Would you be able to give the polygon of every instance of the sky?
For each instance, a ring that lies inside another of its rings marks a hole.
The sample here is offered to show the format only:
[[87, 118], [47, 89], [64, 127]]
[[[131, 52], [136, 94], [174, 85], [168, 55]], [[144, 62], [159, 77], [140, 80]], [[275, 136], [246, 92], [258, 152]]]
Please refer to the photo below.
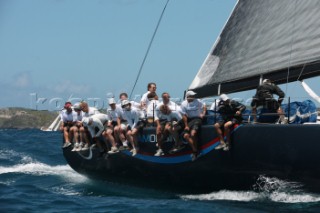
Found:
[[[117, 99], [121, 92], [131, 93], [136, 77], [161, 14], [167, 0], [15, 0], [0, 0], [0, 92], [1, 96], [0, 107], [25, 107], [34, 109], [53, 110], [60, 109], [69, 98], [73, 102], [84, 100], [101, 108], [106, 107], [107, 98], [113, 96]], [[163, 92], [169, 92], [173, 98], [182, 98], [184, 91], [188, 88], [222, 29], [236, 4], [236, 0], [170, 0], [166, 9], [134, 91], [132, 99], [138, 100], [140, 95], [146, 92], [148, 82], [156, 82], [158, 96]], [[253, 91], [241, 95], [252, 97]]]

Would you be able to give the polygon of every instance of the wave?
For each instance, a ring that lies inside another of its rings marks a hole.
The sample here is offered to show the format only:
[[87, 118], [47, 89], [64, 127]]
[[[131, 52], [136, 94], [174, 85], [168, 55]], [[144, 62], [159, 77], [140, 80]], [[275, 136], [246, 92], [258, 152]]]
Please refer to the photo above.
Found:
[[18, 164], [13, 166], [7, 167], [0, 166], [0, 176], [1, 174], [12, 173], [18, 173], [29, 174], [38, 176], [49, 175], [54, 175], [62, 177], [67, 180], [82, 182], [86, 180], [87, 180], [87, 178], [75, 172], [72, 169], [69, 165], [64, 165], [52, 166], [45, 164], [37, 162], [31, 162], [33, 163], [22, 164]]
[[4, 166], [0, 166], [0, 175], [10, 173], [15, 173], [28, 174], [37, 176], [50, 175], [58, 176], [68, 181], [77, 182], [83, 182], [87, 180], [87, 178], [77, 173], [68, 165], [56, 165], [54, 166], [39, 162], [31, 157], [27, 155], [11, 150], [0, 150], [0, 160], [9, 160], [13, 163], [18, 163], [14, 165]]
[[254, 202], [264, 201], [268, 200], [273, 202], [286, 203], [312, 203], [320, 201], [320, 195], [318, 194], [309, 193], [305, 192], [300, 189], [301, 185], [297, 183], [293, 182], [289, 182], [275, 178], [266, 177], [262, 175], [257, 179], [257, 183], [253, 186], [254, 190], [252, 191], [236, 191], [222, 190], [217, 192], [213, 192], [208, 194], [190, 195], [180, 195], [181, 199], [192, 200], [213, 201], [220, 200], [231, 201]]

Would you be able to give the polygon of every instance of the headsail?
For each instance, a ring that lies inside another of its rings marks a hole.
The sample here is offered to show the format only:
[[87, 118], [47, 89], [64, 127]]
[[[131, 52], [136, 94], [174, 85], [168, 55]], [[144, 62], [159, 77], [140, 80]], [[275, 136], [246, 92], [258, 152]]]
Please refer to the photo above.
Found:
[[218, 95], [219, 93], [229, 93], [243, 91], [256, 88], [259, 83], [261, 76], [268, 78], [277, 83], [282, 83], [296, 81], [298, 78], [303, 79], [320, 75], [320, 1], [316, 0], [239, 0], [229, 19], [214, 46], [207, 57], [189, 88], [197, 92], [198, 97], [204, 97]]

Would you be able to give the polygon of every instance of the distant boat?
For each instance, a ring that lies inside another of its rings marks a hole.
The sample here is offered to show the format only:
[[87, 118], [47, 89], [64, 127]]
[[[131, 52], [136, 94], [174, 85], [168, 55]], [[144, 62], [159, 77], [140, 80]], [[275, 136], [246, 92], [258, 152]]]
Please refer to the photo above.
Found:
[[[65, 158], [71, 167], [76, 171], [89, 177], [98, 179], [171, 189], [188, 192], [204, 192], [223, 189], [246, 189], [251, 187], [260, 175], [266, 175], [300, 182], [307, 188], [314, 191], [320, 191], [320, 125], [316, 123], [317, 113], [314, 108], [309, 113], [307, 118], [302, 116], [300, 111], [296, 110], [307, 124], [293, 124], [291, 104], [287, 109], [289, 124], [258, 124], [246, 123], [234, 128], [232, 135], [232, 149], [227, 152], [214, 149], [219, 143], [218, 137], [212, 125], [203, 125], [199, 141], [202, 156], [195, 161], [191, 161], [191, 150], [188, 146], [176, 154], [167, 153], [173, 144], [172, 140], [165, 143], [165, 156], [155, 157], [156, 148], [156, 137], [154, 128], [145, 128], [139, 139], [140, 152], [133, 158], [128, 150], [103, 157], [99, 156], [98, 150], [93, 148], [83, 152], [71, 152], [72, 147], [62, 150]], [[291, 82], [319, 76], [320, 72], [320, 1], [312, 0], [301, 0], [297, 1], [287, 0], [239, 0], [219, 37], [204, 62], [189, 89], [197, 93], [198, 98], [214, 96], [224, 93], [231, 93], [254, 89], [261, 83], [263, 78], [268, 78], [278, 84]], [[310, 105], [314, 105], [311, 101], [307, 101]]]
[[59, 114], [50, 125], [48, 128], [41, 128], [42, 131], [58, 131], [59, 128], [61, 123], [61, 118], [60, 114]]

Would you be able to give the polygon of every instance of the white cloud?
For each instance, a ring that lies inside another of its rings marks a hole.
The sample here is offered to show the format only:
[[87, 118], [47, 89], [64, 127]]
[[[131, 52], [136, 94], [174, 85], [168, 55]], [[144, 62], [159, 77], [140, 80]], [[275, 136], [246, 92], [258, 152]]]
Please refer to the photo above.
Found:
[[23, 88], [21, 89], [26, 88], [33, 84], [32, 83], [31, 73], [27, 71], [24, 72], [21, 72], [15, 75], [13, 81], [13, 85], [18, 88]]
[[69, 80], [65, 80], [65, 81], [59, 83], [55, 86], [52, 88], [54, 92], [61, 94], [89, 94], [91, 90], [91, 88], [89, 85], [77, 84], [74, 83]]

